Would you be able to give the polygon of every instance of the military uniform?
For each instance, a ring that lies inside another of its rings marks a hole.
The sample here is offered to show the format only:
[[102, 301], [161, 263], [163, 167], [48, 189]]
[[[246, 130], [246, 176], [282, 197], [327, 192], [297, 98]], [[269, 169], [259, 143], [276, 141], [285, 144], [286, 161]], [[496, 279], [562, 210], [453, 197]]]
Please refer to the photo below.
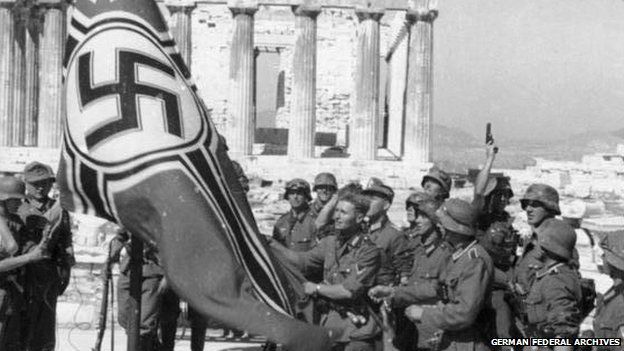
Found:
[[[620, 338], [624, 346], [624, 283], [620, 282], [621, 283], [612, 287], [598, 300], [593, 325], [595, 336], [599, 338]], [[605, 346], [601, 346], [596, 350], [601, 351], [610, 351], [621, 350], [621, 346], [616, 347], [614, 346], [609, 347]]]
[[580, 282], [577, 272], [565, 263], [559, 262], [543, 268], [538, 271], [535, 277], [535, 281], [529, 292], [525, 301], [526, 305], [526, 318], [530, 336], [544, 338], [553, 337], [574, 338], [578, 333], [581, 320], [578, 304], [581, 298], [581, 291]]
[[387, 285], [397, 285], [402, 277], [408, 277], [410, 273], [412, 254], [410, 250], [410, 246], [404, 234], [384, 215], [380, 220], [370, 226], [369, 231], [370, 240], [381, 249], [381, 266], [376, 280], [376, 284]]
[[299, 264], [306, 273], [323, 270], [324, 284], [334, 285], [339, 284], [352, 293], [352, 298], [347, 300], [335, 300], [323, 299], [319, 301], [319, 309], [322, 315], [320, 325], [342, 331], [336, 338], [337, 343], [336, 350], [373, 350], [374, 344], [380, 333], [380, 328], [370, 315], [370, 309], [367, 305], [366, 293], [373, 283], [380, 266], [381, 255], [379, 250], [366, 235], [359, 234], [344, 242], [337, 236], [330, 236], [321, 240], [318, 246], [309, 251], [299, 253]]
[[[482, 310], [491, 286], [493, 270], [493, 264], [487, 252], [474, 240], [469, 245], [454, 252], [450, 262], [444, 274], [444, 282], [448, 290], [448, 303], [440, 302], [432, 306], [423, 306], [423, 311], [421, 319], [422, 326], [426, 328], [433, 328], [443, 331], [439, 346], [441, 350], [488, 350], [484, 343], [477, 318]], [[430, 337], [421, 335], [425, 340]]]
[[[22, 310], [24, 306], [23, 291], [24, 268], [19, 268], [11, 271], [0, 273], [0, 350], [7, 351], [19, 351], [23, 350], [21, 341]], [[13, 256], [22, 255], [23, 240], [25, 236], [24, 229], [24, 225], [19, 216], [13, 214], [9, 214], [6, 219], [7, 224], [15, 241], [18, 243], [18, 251], [12, 254]], [[10, 253], [0, 253], [0, 260], [11, 257]]]
[[288, 248], [295, 251], [307, 251], [313, 248], [317, 243], [317, 233], [315, 225], [315, 217], [312, 210], [309, 208], [304, 211], [296, 213], [292, 210], [280, 217], [275, 224], [273, 234], [273, 238]]
[[26, 226], [27, 237], [24, 249], [25, 251], [41, 242], [43, 230], [47, 221], [56, 222], [61, 222], [55, 231], [54, 240], [50, 245], [51, 261], [47, 260], [29, 264], [26, 268], [25, 292], [26, 296], [26, 318], [24, 322], [28, 329], [25, 342], [29, 350], [54, 350], [56, 341], [55, 337], [56, 327], [56, 308], [57, 298], [65, 291], [70, 279], [70, 270], [74, 263], [72, 237], [70, 220], [67, 211], [60, 209], [60, 205], [53, 198], [42, 202], [32, 198], [26, 198], [17, 212]]

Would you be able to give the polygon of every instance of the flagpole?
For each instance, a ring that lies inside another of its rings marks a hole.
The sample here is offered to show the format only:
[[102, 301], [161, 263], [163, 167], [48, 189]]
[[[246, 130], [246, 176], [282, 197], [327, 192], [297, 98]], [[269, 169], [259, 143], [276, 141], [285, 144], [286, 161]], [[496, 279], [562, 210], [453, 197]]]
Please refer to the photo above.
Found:
[[130, 289], [128, 305], [128, 309], [130, 312], [128, 329], [127, 348], [128, 351], [140, 351], [141, 349], [140, 331], [141, 309], [142, 275], [142, 271], [143, 251], [144, 243], [138, 236], [132, 235], [132, 238], [130, 254]]

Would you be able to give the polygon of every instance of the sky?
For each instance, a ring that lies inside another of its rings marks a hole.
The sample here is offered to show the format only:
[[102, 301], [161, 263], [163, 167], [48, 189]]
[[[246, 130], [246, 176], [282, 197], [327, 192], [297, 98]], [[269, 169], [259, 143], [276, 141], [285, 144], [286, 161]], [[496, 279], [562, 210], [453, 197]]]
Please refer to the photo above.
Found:
[[552, 137], [563, 137], [591, 130], [614, 130], [624, 128], [624, 0], [438, 0], [439, 16], [434, 23], [434, 123], [456, 127], [479, 137], [483, 136], [486, 122], [492, 122], [495, 138], [540, 139]]

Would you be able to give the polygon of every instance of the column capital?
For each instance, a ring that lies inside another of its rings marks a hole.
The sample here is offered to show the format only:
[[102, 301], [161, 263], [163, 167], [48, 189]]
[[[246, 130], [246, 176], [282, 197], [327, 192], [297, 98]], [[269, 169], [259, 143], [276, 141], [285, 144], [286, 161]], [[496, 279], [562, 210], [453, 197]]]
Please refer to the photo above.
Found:
[[165, 1], [165, 5], [169, 10], [172, 13], [178, 12], [182, 12], [188, 14], [189, 14], [197, 7], [197, 3], [194, 1]]
[[7, 8], [12, 9], [15, 5], [16, 7], [17, 1], [15, 0], [0, 0], [0, 8]]
[[257, 1], [232, 0], [228, 0], [227, 5], [233, 15], [244, 14], [250, 15], [254, 15], [258, 9], [258, 5]]
[[319, 15], [322, 10], [321, 6], [313, 5], [301, 4], [299, 5], [295, 5], [291, 6], [291, 8], [295, 16], [302, 16], [309, 17], [313, 19], [314, 19]]
[[380, 8], [362, 7], [356, 7], [355, 12], [360, 22], [366, 20], [370, 19], [374, 21], [379, 21], [384, 14], [384, 9]]
[[434, 9], [429, 10], [423, 9], [411, 9], [406, 12], [406, 18], [409, 22], [413, 23], [418, 22], [433, 22], [438, 16], [438, 10]]

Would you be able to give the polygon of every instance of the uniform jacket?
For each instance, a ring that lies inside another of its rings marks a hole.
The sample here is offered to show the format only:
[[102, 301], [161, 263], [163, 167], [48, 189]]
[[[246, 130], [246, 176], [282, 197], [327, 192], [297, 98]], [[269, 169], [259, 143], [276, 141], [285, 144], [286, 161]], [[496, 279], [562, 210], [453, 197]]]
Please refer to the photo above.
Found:
[[[347, 300], [333, 301], [327, 300], [325, 306], [322, 310], [321, 325], [330, 328], [337, 328], [344, 331], [338, 338], [337, 342], [348, 342], [352, 340], [366, 340], [374, 337], [379, 334], [380, 328], [368, 314], [366, 293], [373, 284], [380, 265], [381, 256], [380, 251], [370, 240], [367, 236], [360, 234], [351, 238], [345, 242], [337, 236], [330, 236], [322, 239], [318, 245], [309, 251], [299, 253], [299, 265], [305, 273], [309, 274], [322, 269], [325, 284], [335, 285], [339, 284], [352, 293], [352, 298]], [[361, 325], [355, 325], [345, 311], [358, 315], [366, 315], [366, 322]]]
[[295, 214], [292, 210], [280, 217], [275, 224], [273, 234], [273, 238], [288, 248], [295, 251], [307, 251], [317, 245], [317, 233], [315, 225], [315, 216], [310, 207], [301, 213]]
[[[596, 338], [621, 338], [624, 345], [624, 282], [610, 288], [598, 302], [596, 309], [596, 313], [594, 317], [593, 326]], [[598, 348], [599, 351], [606, 350], [613, 351], [621, 349], [621, 345], [617, 347], [602, 347]]]
[[581, 317], [578, 304], [581, 299], [581, 287], [578, 273], [568, 265], [563, 263], [557, 263], [542, 268], [536, 273], [535, 280], [525, 300], [528, 326], [532, 337], [574, 337], [578, 334]]
[[440, 298], [437, 292], [438, 283], [444, 280], [443, 274], [447, 266], [451, 259], [452, 252], [449, 246], [440, 237], [436, 232], [429, 234], [425, 242], [421, 242], [421, 235], [410, 240], [414, 247], [414, 255], [413, 262], [407, 285], [395, 288], [395, 294], [392, 300], [393, 305], [399, 307], [406, 307], [412, 304], [435, 304]]
[[402, 277], [408, 277], [410, 273], [412, 262], [412, 257], [410, 247], [407, 238], [401, 230], [389, 221], [386, 215], [378, 221], [370, 226], [369, 231], [370, 240], [381, 250], [381, 266], [376, 280], [376, 284], [389, 285], [397, 285]]
[[423, 326], [433, 327], [444, 331], [441, 346], [442, 350], [474, 350], [487, 349], [483, 343], [480, 327], [477, 323], [477, 318], [482, 311], [492, 283], [493, 265], [491, 259], [485, 250], [475, 240], [468, 245], [454, 252], [444, 274], [444, 281], [448, 288], [448, 303], [439, 302], [432, 306], [424, 306], [421, 322]]

